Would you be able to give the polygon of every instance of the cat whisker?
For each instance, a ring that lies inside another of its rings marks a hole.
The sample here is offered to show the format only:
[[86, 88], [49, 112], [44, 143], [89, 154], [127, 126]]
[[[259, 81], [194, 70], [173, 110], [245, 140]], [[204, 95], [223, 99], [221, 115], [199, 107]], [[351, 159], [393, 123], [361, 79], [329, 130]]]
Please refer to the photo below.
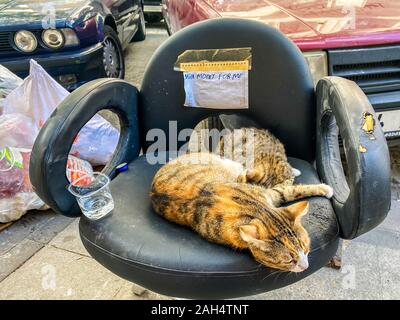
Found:
[[296, 274], [293, 276], [298, 277], [297, 273], [292, 271], [288, 271], [287, 273], [286, 271], [285, 278], [289, 276], [292, 276], [292, 274]]
[[261, 282], [265, 280], [269, 277], [281, 272], [282, 271], [278, 270], [269, 274], [261, 280]]

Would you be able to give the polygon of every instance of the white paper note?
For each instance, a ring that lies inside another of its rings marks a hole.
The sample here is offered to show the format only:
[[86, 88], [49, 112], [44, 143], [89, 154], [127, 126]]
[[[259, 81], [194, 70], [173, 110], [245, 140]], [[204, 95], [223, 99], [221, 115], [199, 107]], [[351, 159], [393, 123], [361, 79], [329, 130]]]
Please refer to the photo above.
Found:
[[248, 70], [239, 70], [237, 71], [222, 71], [190, 72], [183, 72], [184, 82], [184, 86], [186, 94], [185, 106], [190, 107], [197, 107], [219, 109], [246, 109], [249, 107], [248, 88]]

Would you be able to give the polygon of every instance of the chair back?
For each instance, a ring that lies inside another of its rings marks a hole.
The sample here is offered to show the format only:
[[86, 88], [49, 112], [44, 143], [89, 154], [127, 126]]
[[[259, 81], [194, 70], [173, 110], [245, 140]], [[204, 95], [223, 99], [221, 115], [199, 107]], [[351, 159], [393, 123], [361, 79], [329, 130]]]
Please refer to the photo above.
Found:
[[[233, 114], [244, 115], [253, 119], [277, 136], [285, 145], [288, 155], [310, 161], [315, 160], [315, 149], [316, 115], [314, 86], [308, 66], [301, 52], [294, 43], [279, 31], [262, 23], [239, 19], [212, 19], [189, 26], [171, 37], [157, 50], [146, 69], [140, 93], [139, 115], [140, 121], [141, 141], [144, 152], [155, 142], [146, 135], [153, 129], [159, 129], [166, 133], [166, 150], [175, 151], [187, 142], [188, 138], [177, 141], [170, 140], [171, 130], [179, 132], [184, 129], [193, 128], [203, 119], [221, 114]], [[248, 48], [252, 48], [252, 67], [249, 73], [249, 109], [213, 109], [184, 107], [185, 95], [183, 74], [173, 70], [177, 57], [187, 50], [205, 49]], [[176, 122], [171, 125], [171, 120]]]

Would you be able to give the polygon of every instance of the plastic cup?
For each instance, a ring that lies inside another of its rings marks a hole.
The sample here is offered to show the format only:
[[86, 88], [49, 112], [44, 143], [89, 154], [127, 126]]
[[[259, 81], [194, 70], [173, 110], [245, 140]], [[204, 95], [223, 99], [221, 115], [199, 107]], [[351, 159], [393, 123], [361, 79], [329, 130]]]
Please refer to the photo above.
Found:
[[109, 188], [110, 178], [102, 173], [96, 172], [91, 175], [85, 175], [74, 181], [68, 187], [69, 192], [75, 196], [83, 214], [88, 218], [92, 220], [97, 220], [106, 216], [114, 209], [114, 202]]

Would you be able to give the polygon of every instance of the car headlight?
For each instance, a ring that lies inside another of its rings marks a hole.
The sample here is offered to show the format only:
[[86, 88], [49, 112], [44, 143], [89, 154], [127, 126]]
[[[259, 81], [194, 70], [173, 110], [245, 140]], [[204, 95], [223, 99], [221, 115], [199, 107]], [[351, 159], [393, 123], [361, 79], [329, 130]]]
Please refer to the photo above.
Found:
[[33, 33], [29, 31], [25, 30], [21, 30], [21, 31], [16, 32], [14, 36], [14, 43], [17, 48], [21, 51], [27, 53], [33, 52], [37, 47], [38, 43], [37, 39]]
[[42, 32], [42, 39], [45, 45], [50, 48], [53, 49], [57, 49], [61, 48], [64, 44], [65, 40], [63, 34], [60, 30], [54, 29], [47, 29]]
[[62, 34], [63, 33], [65, 41], [65, 46], [75, 46], [79, 45], [79, 40], [74, 30], [73, 30], [69, 28], [65, 28], [61, 29]]
[[322, 78], [326, 76], [328, 76], [328, 61], [326, 52], [322, 51], [314, 51], [312, 52], [304, 52], [303, 54], [309, 66], [315, 86], [317, 85], [318, 81]]

